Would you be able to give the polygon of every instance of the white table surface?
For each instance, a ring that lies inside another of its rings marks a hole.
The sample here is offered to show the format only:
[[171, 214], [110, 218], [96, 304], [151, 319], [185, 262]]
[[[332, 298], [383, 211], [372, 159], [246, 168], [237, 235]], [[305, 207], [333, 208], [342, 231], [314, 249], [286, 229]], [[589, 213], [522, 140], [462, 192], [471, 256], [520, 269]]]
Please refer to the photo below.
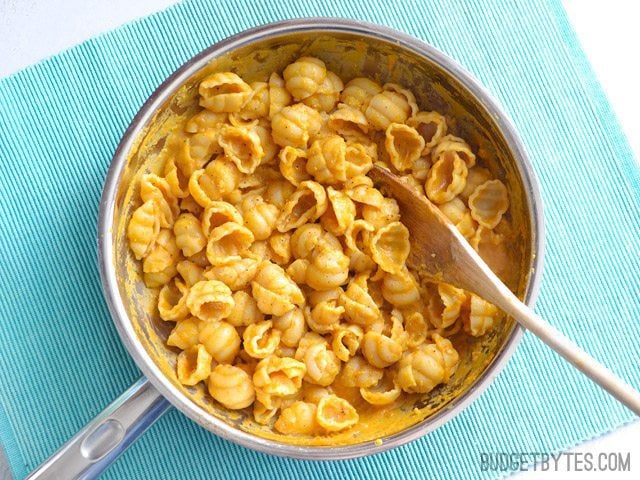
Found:
[[[13, 73], [22, 68], [124, 23], [163, 9], [175, 3], [175, 0], [0, 0], [0, 77]], [[566, 10], [588, 56], [609, 98], [636, 155], [640, 160], [640, 58], [637, 53], [640, 42], [640, 3], [632, 0], [563, 0]], [[586, 480], [600, 478], [623, 479], [640, 478], [640, 421], [577, 446], [569, 452], [597, 454], [613, 452], [631, 452], [631, 471], [604, 473], [567, 471], [562, 465], [559, 472], [526, 472], [518, 474], [518, 478], [528, 480], [533, 478]], [[0, 453], [0, 479], [5, 479], [8, 471]]]

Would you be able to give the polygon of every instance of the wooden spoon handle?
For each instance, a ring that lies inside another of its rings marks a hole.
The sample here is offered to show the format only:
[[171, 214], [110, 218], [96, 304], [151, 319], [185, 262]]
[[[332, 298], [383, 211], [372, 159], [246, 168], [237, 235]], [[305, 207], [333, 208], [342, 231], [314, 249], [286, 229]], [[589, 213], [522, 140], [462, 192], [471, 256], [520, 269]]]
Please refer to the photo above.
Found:
[[515, 319], [520, 324], [539, 338], [564, 358], [635, 413], [640, 416], [640, 393], [606, 367], [593, 358], [553, 326], [536, 314], [516, 297], [500, 280], [461, 236], [454, 227], [450, 226], [453, 235], [458, 241], [453, 243], [450, 248], [451, 258], [460, 265], [459, 271], [451, 273], [452, 283], [475, 293], [488, 301], [493, 303]]
[[539, 338], [560, 355], [636, 414], [640, 416], [640, 393], [616, 375], [608, 368], [593, 358], [562, 333], [535, 313], [523, 303], [511, 292], [506, 287], [492, 295], [487, 300], [491, 301], [516, 320], [524, 327]]

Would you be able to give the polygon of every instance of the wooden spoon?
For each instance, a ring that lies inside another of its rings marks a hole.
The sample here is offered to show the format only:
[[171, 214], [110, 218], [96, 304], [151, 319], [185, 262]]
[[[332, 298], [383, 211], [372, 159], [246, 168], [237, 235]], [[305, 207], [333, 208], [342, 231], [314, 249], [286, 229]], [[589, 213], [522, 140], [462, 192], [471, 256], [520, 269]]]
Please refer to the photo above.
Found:
[[397, 201], [402, 211], [402, 222], [410, 231], [411, 250], [409, 261], [412, 265], [441, 281], [474, 293], [499, 307], [568, 361], [635, 413], [640, 416], [640, 394], [606, 367], [591, 357], [554, 327], [537, 315], [517, 298], [501, 281], [467, 242], [445, 215], [424, 196], [419, 195], [398, 177], [384, 168], [375, 165], [369, 174], [373, 181], [385, 187]]

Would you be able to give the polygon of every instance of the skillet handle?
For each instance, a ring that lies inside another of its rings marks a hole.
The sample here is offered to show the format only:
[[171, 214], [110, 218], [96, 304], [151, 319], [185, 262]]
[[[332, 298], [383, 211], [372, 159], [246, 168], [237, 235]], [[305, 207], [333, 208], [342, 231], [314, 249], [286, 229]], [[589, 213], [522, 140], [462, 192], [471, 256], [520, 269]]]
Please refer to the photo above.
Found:
[[134, 384], [56, 452], [26, 478], [31, 480], [68, 479], [80, 479], [85, 480], [97, 478], [170, 407], [170, 403], [143, 377]]

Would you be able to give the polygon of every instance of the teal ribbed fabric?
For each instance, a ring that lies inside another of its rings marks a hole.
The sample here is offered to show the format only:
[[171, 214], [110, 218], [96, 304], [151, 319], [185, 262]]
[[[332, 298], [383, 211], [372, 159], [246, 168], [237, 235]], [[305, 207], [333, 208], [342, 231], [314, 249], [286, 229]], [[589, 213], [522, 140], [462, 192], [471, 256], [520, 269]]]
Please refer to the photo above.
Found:
[[[225, 0], [205, 2], [186, 1], [158, 14], [138, 20], [39, 63], [0, 82], [0, 438], [16, 478], [20, 478], [46, 458], [141, 375], [120, 342], [102, 296], [96, 260], [96, 219], [103, 180], [119, 138], [140, 106], [165, 77], [200, 50], [232, 34], [271, 21], [306, 16], [343, 16], [376, 22], [408, 33], [443, 50], [472, 72], [501, 103], [522, 136], [542, 186], [547, 232], [547, 250], [543, 283], [536, 310], [636, 387], [640, 386], [640, 173], [629, 147], [558, 0], [450, 2], [443, 0], [406, 0], [400, 5], [378, 0], [282, 2], [271, 0]], [[287, 479], [490, 478], [499, 474], [480, 471], [480, 452], [554, 452], [630, 422], [632, 414], [591, 384], [530, 334], [526, 334], [509, 365], [480, 399], [444, 427], [408, 445], [377, 456], [352, 461], [320, 462], [295, 461], [256, 453], [215, 437], [174, 410], [167, 414], [106, 473], [107, 479], [276, 478]]]

